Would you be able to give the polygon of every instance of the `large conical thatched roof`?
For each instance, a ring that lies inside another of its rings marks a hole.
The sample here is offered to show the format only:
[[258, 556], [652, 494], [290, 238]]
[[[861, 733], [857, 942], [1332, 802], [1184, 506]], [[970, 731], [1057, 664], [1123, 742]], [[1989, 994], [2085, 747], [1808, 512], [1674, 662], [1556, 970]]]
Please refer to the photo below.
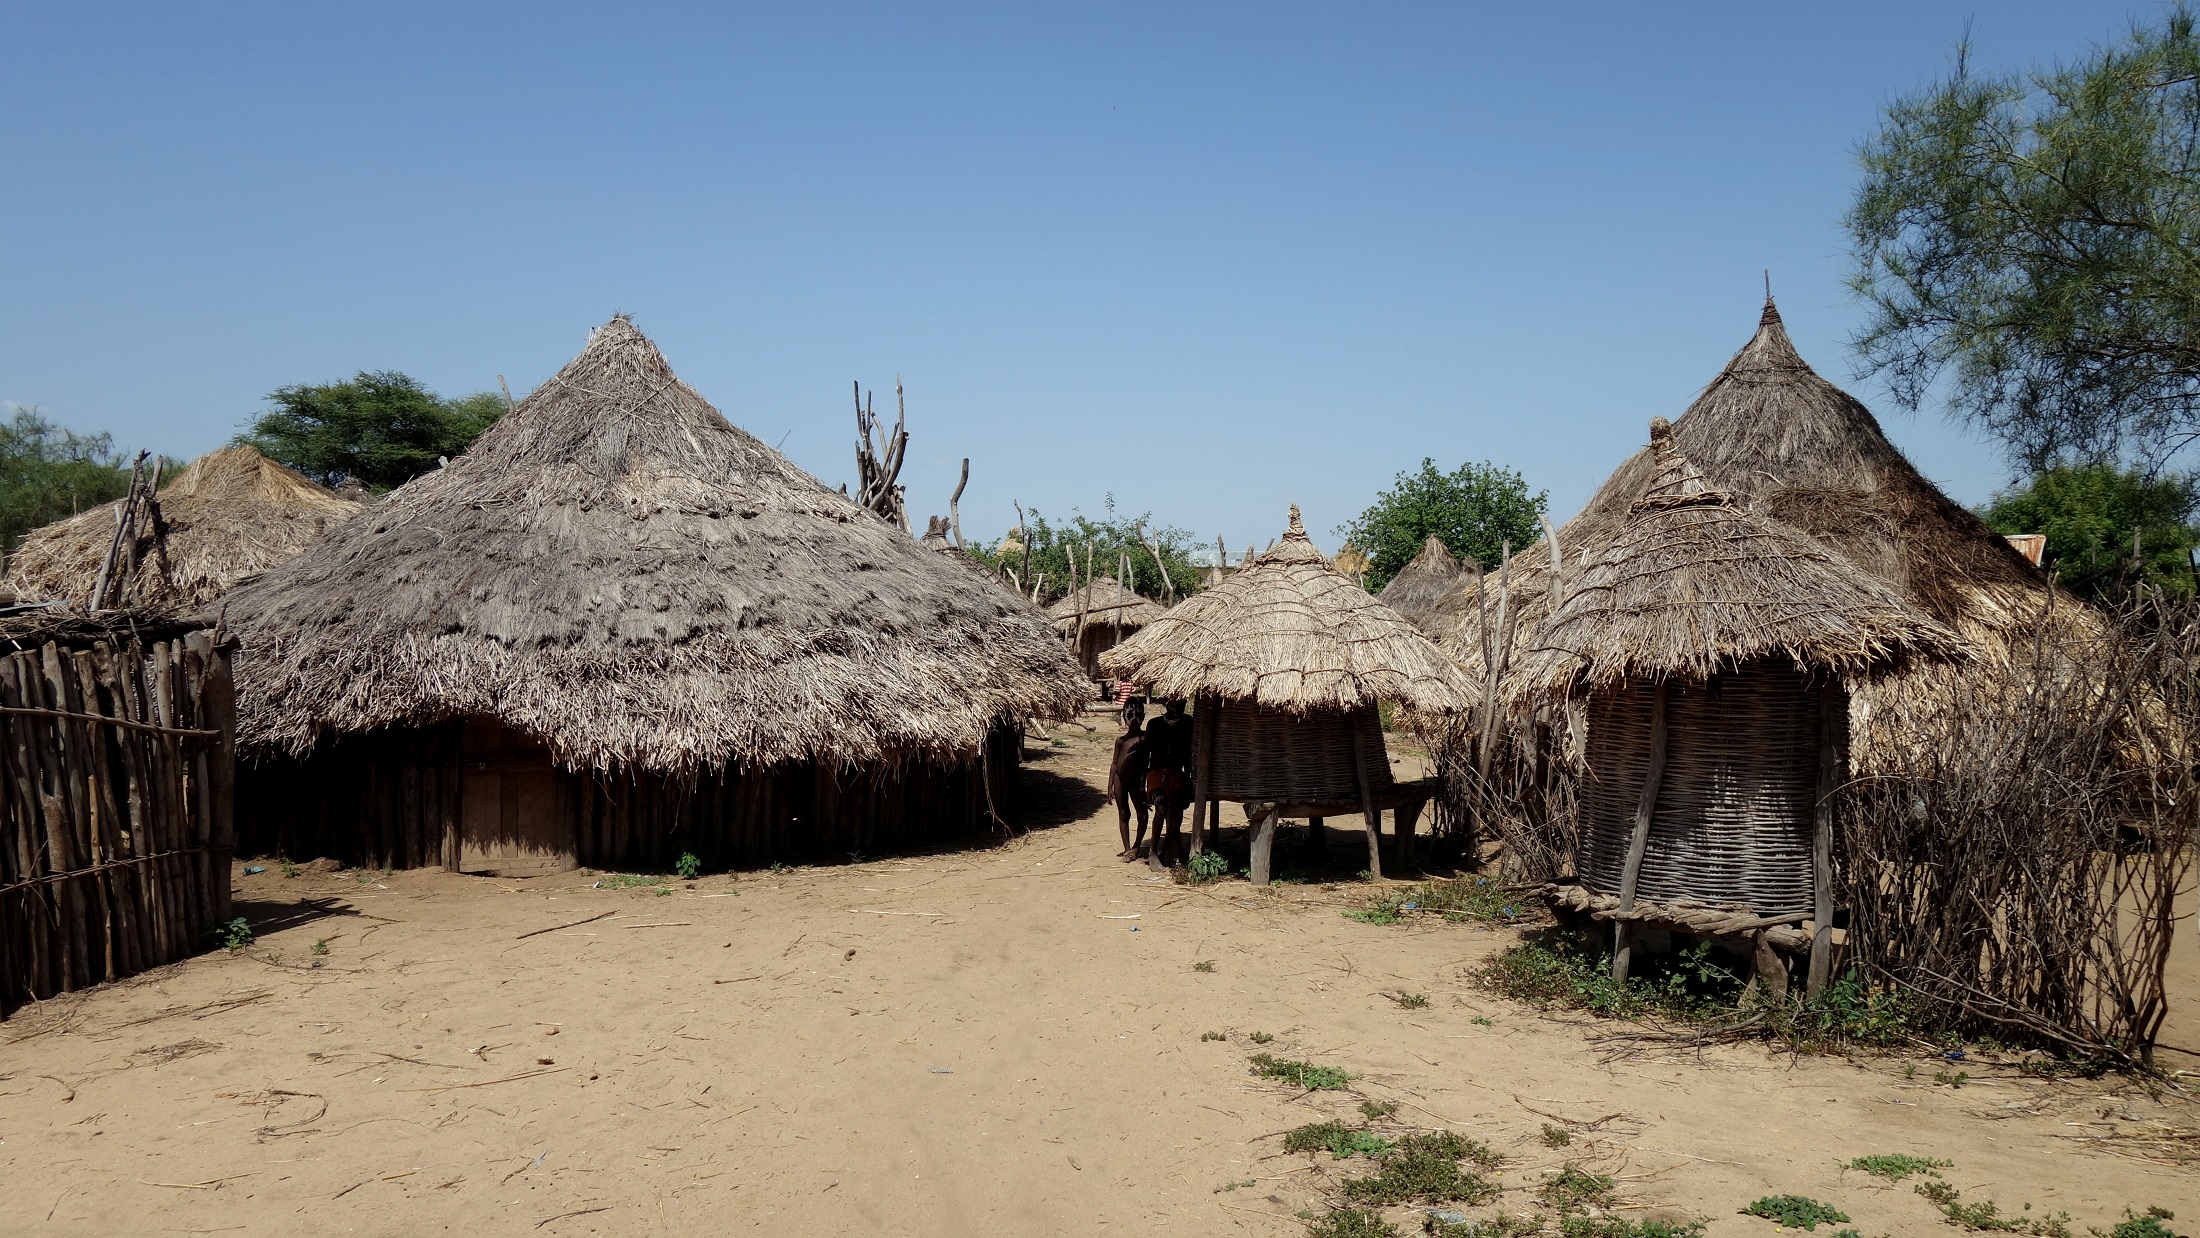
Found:
[[1465, 573], [1465, 568], [1438, 537], [1431, 535], [1413, 559], [1390, 580], [1379, 595], [1380, 600], [1417, 626], [1430, 631], [1428, 619], [1437, 602]]
[[1729, 494], [1713, 489], [1673, 445], [1672, 426], [1661, 418], [1652, 422], [1652, 453], [1657, 469], [1631, 504], [1627, 521], [1609, 546], [1594, 551], [1556, 613], [1540, 626], [1511, 679], [1511, 696], [1521, 698], [1602, 687], [1630, 679], [1682, 678], [1700, 680], [1750, 661], [1773, 659], [1855, 681], [1917, 660], [1962, 657], [1961, 644], [1951, 632], [1906, 605], [1887, 585], [1855, 569], [1805, 534], [1742, 508]]
[[[2031, 649], [2030, 633], [2056, 591], [2050, 580], [1973, 513], [1950, 500], [1903, 457], [1865, 406], [1812, 371], [1796, 352], [1769, 298], [1756, 334], [1673, 425], [1674, 446], [1714, 485], [1757, 512], [1797, 528], [1887, 585], [1916, 610], [1960, 635], [1978, 656], [1961, 666], [1926, 667], [1869, 684], [1856, 695], [1858, 724], [1881, 708], [1917, 724], [1959, 705], [1961, 677], [2006, 669], [2011, 641]], [[1627, 521], [1632, 502], [1657, 468], [1647, 447], [1623, 463], [1558, 535], [1567, 563], [1564, 584], [1578, 577], [1582, 549], [1609, 545]], [[1432, 619], [1447, 649], [1477, 675], [1481, 664], [1480, 600], [1473, 582], [1466, 579], [1440, 599]], [[1549, 547], [1541, 541], [1514, 557], [1507, 584], [1513, 615], [1526, 631], [1543, 621], [1549, 610]], [[2090, 623], [2084, 605], [2063, 594], [2052, 607], [2056, 623]], [[1486, 577], [1494, 617], [1496, 575]]]
[[1103, 574], [1094, 581], [1054, 603], [1046, 610], [1058, 630], [1069, 635], [1083, 614], [1087, 628], [1103, 628], [1112, 630], [1119, 625], [1124, 632], [1142, 628], [1166, 612], [1165, 608], [1125, 587], [1111, 576]]
[[[353, 517], [364, 505], [342, 497], [269, 460], [249, 446], [232, 445], [196, 459], [158, 492], [158, 507], [166, 525], [165, 558], [150, 551], [125, 582], [118, 601], [123, 605], [202, 606], [212, 602], [240, 581], [297, 555], [332, 527]], [[67, 599], [81, 606], [87, 601], [115, 534], [119, 499], [31, 532], [8, 561], [6, 582], [22, 594]]]
[[1451, 660], [1417, 629], [1331, 565], [1312, 544], [1293, 505], [1287, 534], [1275, 545], [1221, 583], [1182, 602], [1100, 657], [1101, 669], [1168, 699], [1209, 695], [1302, 713], [1333, 709], [1352, 710], [1388, 700], [1427, 714], [1467, 709], [1477, 695]]
[[238, 667], [241, 742], [302, 753], [329, 735], [487, 714], [540, 737], [572, 766], [633, 767], [672, 773], [803, 759], [850, 763], [975, 754], [996, 719], [1073, 714], [1091, 690], [1042, 615], [890, 527], [727, 421], [675, 375], [654, 346], [622, 315], [595, 332], [584, 351], [446, 467], [408, 483], [302, 556], [231, 594], [229, 618], [244, 644]]

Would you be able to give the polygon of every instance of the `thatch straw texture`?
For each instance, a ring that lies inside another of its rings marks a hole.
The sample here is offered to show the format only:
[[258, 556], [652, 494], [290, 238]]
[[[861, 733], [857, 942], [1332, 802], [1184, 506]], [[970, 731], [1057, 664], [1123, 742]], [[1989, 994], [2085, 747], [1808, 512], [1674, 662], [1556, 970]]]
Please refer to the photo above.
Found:
[[[365, 504], [342, 497], [269, 460], [249, 446], [234, 445], [196, 459], [158, 492], [158, 506], [166, 523], [165, 556], [150, 553], [125, 582], [121, 604], [195, 607], [210, 604], [239, 582], [299, 554], [332, 527], [351, 519]], [[6, 582], [22, 594], [70, 600], [80, 606], [87, 600], [115, 534], [119, 499], [31, 532], [8, 561]]]
[[242, 641], [240, 742], [303, 755], [326, 736], [487, 715], [539, 737], [565, 766], [683, 773], [802, 760], [846, 764], [976, 756], [997, 719], [1074, 714], [1091, 691], [1044, 617], [836, 493], [724, 418], [676, 376], [655, 347], [622, 315], [595, 331], [584, 351], [446, 467], [408, 483], [306, 553], [231, 594], [229, 619]]
[[1217, 697], [1225, 701], [1249, 701], [1295, 714], [1369, 707], [1384, 699], [1429, 715], [1469, 708], [1478, 695], [1456, 666], [1430, 639], [1331, 565], [1312, 544], [1293, 505], [1288, 530], [1277, 544], [1216, 586], [1179, 603], [1132, 638], [1101, 655], [1101, 668], [1162, 698]]
[[[1857, 736], [1866, 735], [1865, 720], [1882, 711], [1925, 742], [1961, 724], [1965, 684], [1973, 676], [2007, 674], [2012, 646], [2028, 651], [2042, 614], [2052, 610], [2051, 622], [2098, 632], [2098, 621], [2084, 605], [2061, 591], [1976, 515], [1947, 498], [1900, 455], [1865, 406], [1814, 372], [1797, 354], [1769, 298], [1756, 334], [1673, 425], [1675, 446], [1717, 488], [1757, 512], [1800, 530], [1895, 591], [1907, 604], [1960, 636], [1977, 655], [1965, 664], [1927, 664], [1862, 685], [1852, 697]], [[1647, 448], [1623, 463], [1558, 535], [1568, 562], [1562, 584], [1578, 580], [1583, 551], [1611, 544], [1630, 518], [1632, 505], [1658, 467]], [[1480, 678], [1483, 598], [1470, 578], [1440, 598], [1432, 618], [1447, 649]], [[1510, 610], [1522, 631], [1532, 630], [1548, 616], [1551, 561], [1546, 541], [1516, 553], [1507, 576]], [[1860, 743], [1854, 753], [1860, 770], [1875, 768], [1874, 750]], [[1497, 615], [1497, 575], [1486, 576], [1488, 615]]]
[[1082, 615], [1086, 628], [1119, 629], [1126, 633], [1140, 629], [1166, 612], [1164, 607], [1123, 586], [1110, 575], [1101, 575], [1091, 584], [1083, 587], [1048, 607], [1047, 612], [1059, 632], [1072, 635]]
[[1556, 613], [1541, 624], [1506, 686], [1515, 700], [1671, 677], [1699, 681], [1749, 662], [1777, 660], [1805, 673], [1829, 672], [1850, 683], [1920, 660], [1963, 657], [1964, 649], [1954, 634], [1905, 604], [1888, 585], [1861, 573], [1805, 534], [1748, 511], [1726, 493], [1712, 488], [1674, 445], [1672, 426], [1660, 417], [1651, 423], [1652, 453], [1656, 467], [1610, 545], [1592, 555]]
[[1438, 537], [1430, 536], [1419, 553], [1391, 579], [1378, 596], [1383, 603], [1425, 631], [1433, 631], [1428, 621], [1440, 598], [1455, 585], [1465, 573], [1465, 568]]

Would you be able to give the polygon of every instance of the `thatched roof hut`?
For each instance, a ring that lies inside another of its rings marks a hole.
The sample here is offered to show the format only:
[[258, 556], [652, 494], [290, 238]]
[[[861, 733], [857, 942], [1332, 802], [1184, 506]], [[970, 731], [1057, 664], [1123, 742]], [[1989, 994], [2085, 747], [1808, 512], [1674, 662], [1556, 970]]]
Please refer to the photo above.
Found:
[[1089, 677], [1100, 678], [1099, 656], [1167, 612], [1163, 606], [1120, 584], [1113, 576], [1102, 574], [1096, 580], [1055, 602], [1046, 611], [1058, 631], [1068, 640]]
[[[585, 350], [446, 467], [408, 483], [302, 556], [231, 594], [230, 621], [242, 640], [240, 737], [248, 752], [304, 757], [340, 739], [466, 721], [495, 752], [529, 751], [556, 769], [647, 781], [675, 821], [726, 831], [716, 850], [740, 859], [802, 843], [864, 840], [816, 796], [845, 796], [857, 775], [881, 781], [870, 817], [913, 803], [902, 784], [927, 768], [959, 779], [999, 747], [1012, 765], [1022, 719], [1074, 714], [1089, 690], [1042, 615], [883, 522], [730, 423], [676, 376], [654, 346], [622, 315], [594, 332]], [[608, 862], [654, 857], [663, 839], [646, 831], [591, 844], [592, 821], [582, 819], [580, 850]], [[772, 807], [739, 780], [789, 770], [816, 794]], [[661, 790], [664, 780], [689, 788], [716, 780], [724, 803], [692, 804]]]
[[[1614, 975], [1626, 976], [1629, 923], [1701, 928], [1681, 907], [1716, 908], [1718, 917], [1768, 924], [1811, 917], [1824, 929], [1831, 919], [1831, 791], [1846, 781], [1847, 702], [1850, 685], [1906, 666], [1965, 657], [1960, 638], [1803, 533], [1758, 515], [1709, 484], [1675, 447], [1673, 429], [1662, 417], [1652, 422], [1651, 471], [1608, 544], [1583, 548], [1587, 560], [1555, 613], [1540, 623], [1508, 684], [1518, 700], [1587, 697], [1578, 873], [1592, 903], [1601, 895], [1620, 924]], [[1824, 980], [1814, 959], [1813, 986]]]
[[[153, 549], [124, 581], [118, 596], [123, 605], [203, 607], [215, 601], [236, 584], [299, 554], [329, 529], [352, 518], [365, 504], [344, 498], [265, 457], [247, 445], [232, 445], [198, 458], [159, 490]], [[121, 499], [32, 531], [7, 562], [6, 584], [23, 594], [86, 603], [114, 538]]]
[[[1195, 755], [1195, 849], [1209, 799], [1359, 806], [1370, 818], [1371, 866], [1381, 871], [1374, 848], [1374, 805], [1391, 787], [1377, 704], [1387, 700], [1417, 714], [1444, 715], [1467, 709], [1477, 694], [1456, 666], [1430, 639], [1336, 568], [1311, 544], [1294, 504], [1284, 538], [1224, 581], [1182, 602], [1100, 658], [1101, 669], [1135, 684], [1156, 698], [1191, 700], [1202, 723]], [[1267, 856], [1261, 841], [1255, 841], [1255, 876], [1265, 881]]]
[[[2035, 626], [2051, 607], [2057, 623], [2091, 624], [2090, 615], [1973, 513], [1949, 499], [1902, 456], [1864, 405], [1812, 371], [1796, 352], [1769, 298], [1757, 333], [1672, 426], [1675, 446], [1717, 488], [1753, 510], [1801, 531], [1893, 590], [1905, 603], [1964, 638], [1977, 655], [1961, 665], [1931, 664], [1864, 684], [1855, 695], [1859, 768], [1872, 769], [1880, 736], [1906, 733], [1925, 743], [1960, 726], [1965, 678], [2007, 672], [2012, 645], [2029, 651]], [[1584, 549], [1609, 545], [1629, 520], [1631, 504], [1659, 466], [1647, 447], [1623, 463], [1558, 535], [1566, 560], [1563, 587], [1577, 578]], [[1430, 617], [1445, 645], [1478, 680], [1482, 677], [1482, 617], [1499, 613], [1493, 572], [1479, 586], [1465, 579], [1439, 600]], [[1546, 619], [1550, 603], [1550, 547], [1541, 540], [1514, 555], [1505, 585], [1513, 620], [1525, 632]], [[1893, 725], [1871, 729], [1863, 724], [1876, 714]]]
[[1413, 559], [1391, 579], [1378, 596], [1383, 603], [1425, 631], [1430, 630], [1428, 618], [1439, 599], [1457, 583], [1466, 570], [1461, 562], [1438, 537], [1431, 535]]

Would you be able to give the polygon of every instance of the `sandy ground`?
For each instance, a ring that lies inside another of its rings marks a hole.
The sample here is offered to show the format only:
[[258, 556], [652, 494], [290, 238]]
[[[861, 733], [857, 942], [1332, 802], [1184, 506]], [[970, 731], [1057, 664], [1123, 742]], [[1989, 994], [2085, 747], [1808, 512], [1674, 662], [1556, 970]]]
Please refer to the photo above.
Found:
[[[1773, 1234], [1737, 1209], [1766, 1193], [1800, 1193], [1838, 1203], [1867, 1235], [1952, 1233], [1922, 1198], [1838, 1166], [1856, 1155], [1902, 1152], [1946, 1158], [1967, 1198], [2074, 1213], [2081, 1228], [2157, 1203], [2200, 1223], [2200, 1167], [2150, 1161], [2084, 1137], [2200, 1125], [2200, 1111], [2126, 1080], [2043, 1083], [1971, 1062], [1962, 1088], [1931, 1083], [1937, 1059], [1791, 1059], [1755, 1045], [1617, 1055], [1599, 1027], [1542, 1016], [1472, 988], [1467, 971], [1514, 938], [1511, 930], [1424, 923], [1374, 927], [1342, 918], [1365, 887], [1181, 887], [1117, 860], [1113, 814], [1099, 804], [1105, 738], [1070, 729], [1071, 742], [1034, 762], [1032, 779], [1053, 824], [1001, 845], [634, 890], [588, 889], [589, 876], [519, 882], [432, 873], [239, 876], [240, 910], [259, 927], [256, 944], [17, 1012], [0, 1030], [0, 1234], [681, 1234], [743, 1229], [792, 1234], [1297, 1234], [1339, 1164], [1281, 1151], [1280, 1131], [1379, 1099], [1400, 1101], [1402, 1122], [1462, 1130], [1509, 1153], [1502, 1209], [1526, 1210], [1531, 1187], [1566, 1157], [1619, 1177], [1628, 1216], [1708, 1216], [1712, 1236]], [[1353, 1092], [1303, 1095], [1247, 1074], [1252, 1032], [1272, 1034], [1267, 1050], [1349, 1070]], [[2200, 1040], [2188, 1002], [2170, 1039]], [[1571, 1128], [1570, 1147], [1545, 1147], [1545, 1123]], [[1405, 1011], [1387, 994], [1426, 993], [1429, 1007]]]

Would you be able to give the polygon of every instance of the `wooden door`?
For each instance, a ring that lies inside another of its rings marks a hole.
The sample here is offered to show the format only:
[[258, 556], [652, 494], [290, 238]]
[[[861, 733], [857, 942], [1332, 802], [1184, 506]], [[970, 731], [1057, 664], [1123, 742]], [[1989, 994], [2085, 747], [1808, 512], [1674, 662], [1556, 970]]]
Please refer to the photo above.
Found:
[[468, 718], [464, 723], [461, 765], [463, 773], [460, 851], [460, 870], [515, 878], [565, 872], [577, 867], [575, 822], [566, 791], [568, 780], [555, 768], [548, 750], [535, 738], [492, 719]]

